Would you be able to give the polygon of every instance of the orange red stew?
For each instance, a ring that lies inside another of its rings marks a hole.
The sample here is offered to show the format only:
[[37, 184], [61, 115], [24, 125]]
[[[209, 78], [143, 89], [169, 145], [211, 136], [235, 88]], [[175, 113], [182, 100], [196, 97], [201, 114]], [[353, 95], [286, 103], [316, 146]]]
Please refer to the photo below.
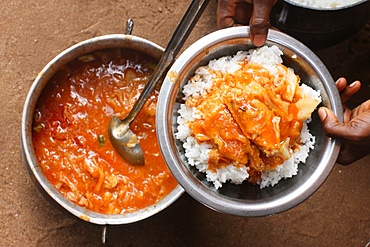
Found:
[[155, 89], [148, 101], [130, 127], [138, 137], [143, 150], [146, 162], [144, 166], [132, 166], [122, 159], [114, 149], [109, 140], [107, 130], [109, 121], [113, 115], [123, 118], [132, 107], [152, 72], [157, 62], [146, 55], [130, 50], [118, 48], [94, 52], [90, 54], [82, 56], [66, 65], [51, 79], [40, 97], [35, 111], [33, 125], [33, 140], [34, 150], [38, 161], [45, 175], [60, 193], [74, 203], [96, 212], [106, 214], [117, 214], [135, 211], [157, 202], [173, 190], [177, 184], [167, 167], [161, 154], [156, 136], [155, 126], [156, 104], [159, 91]]

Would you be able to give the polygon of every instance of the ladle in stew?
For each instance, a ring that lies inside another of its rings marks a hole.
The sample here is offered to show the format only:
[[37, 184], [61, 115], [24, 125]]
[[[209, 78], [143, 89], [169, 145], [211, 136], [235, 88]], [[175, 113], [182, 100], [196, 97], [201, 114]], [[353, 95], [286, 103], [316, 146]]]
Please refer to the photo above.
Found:
[[144, 88], [140, 96], [127, 116], [122, 120], [113, 115], [108, 127], [108, 132], [111, 143], [121, 156], [124, 159], [132, 165], [144, 165], [145, 163], [144, 155], [139, 143], [137, 136], [130, 130], [130, 123], [134, 120], [149, 97], [152, 91], [161, 80], [163, 75], [167, 73], [171, 65], [174, 63], [176, 56], [181, 48], [201, 15], [208, 4], [209, 0], [193, 0], [189, 6], [172, 36], [164, 52], [149, 81]]

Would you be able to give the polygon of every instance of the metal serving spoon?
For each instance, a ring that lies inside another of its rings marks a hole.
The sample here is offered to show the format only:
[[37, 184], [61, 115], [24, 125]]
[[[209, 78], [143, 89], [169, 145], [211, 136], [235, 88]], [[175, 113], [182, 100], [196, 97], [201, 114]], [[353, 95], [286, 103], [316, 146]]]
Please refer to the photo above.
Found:
[[170, 67], [174, 62], [176, 56], [181, 48], [201, 15], [208, 4], [209, 0], [192, 0], [191, 3], [172, 36], [164, 52], [149, 81], [144, 88], [140, 96], [127, 116], [122, 120], [121, 120], [114, 116], [111, 120], [108, 127], [108, 132], [111, 143], [121, 156], [124, 159], [132, 165], [145, 165], [144, 155], [139, 143], [137, 136], [130, 130], [130, 124], [135, 118], [149, 97], [154, 88], [161, 80], [163, 75], [167, 73]]

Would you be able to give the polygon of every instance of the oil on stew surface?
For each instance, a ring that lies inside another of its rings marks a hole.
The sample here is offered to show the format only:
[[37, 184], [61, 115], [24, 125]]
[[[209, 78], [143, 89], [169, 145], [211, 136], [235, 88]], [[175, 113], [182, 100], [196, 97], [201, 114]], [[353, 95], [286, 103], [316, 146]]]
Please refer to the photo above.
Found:
[[159, 201], [176, 187], [177, 183], [168, 169], [161, 154], [156, 136], [155, 125], [156, 106], [159, 89], [154, 90], [151, 96], [137, 117], [131, 125], [131, 129], [138, 137], [143, 150], [146, 162], [144, 166], [132, 166], [122, 159], [114, 149], [108, 138], [108, 125], [113, 114], [123, 119], [132, 107], [149, 78], [156, 64], [155, 60], [139, 52], [121, 48], [98, 51], [79, 57], [62, 68], [49, 82], [39, 99], [34, 116], [33, 125], [33, 140], [34, 150], [38, 161], [45, 175], [62, 195], [77, 204], [93, 211], [106, 214], [117, 214], [135, 211], [153, 204]]

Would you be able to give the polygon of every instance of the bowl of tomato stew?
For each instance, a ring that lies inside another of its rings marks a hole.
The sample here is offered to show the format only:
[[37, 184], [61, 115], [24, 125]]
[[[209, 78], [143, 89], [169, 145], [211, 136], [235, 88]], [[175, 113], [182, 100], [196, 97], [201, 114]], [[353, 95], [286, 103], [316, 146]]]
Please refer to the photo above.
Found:
[[67, 49], [58, 55], [45, 66], [34, 81], [27, 96], [23, 111], [21, 133], [21, 143], [24, 161], [31, 178], [41, 193], [59, 208], [82, 220], [101, 225], [117, 225], [130, 223], [145, 219], [166, 208], [178, 198], [183, 192], [169, 170], [160, 151], [156, 135], [156, 105], [160, 87], [155, 89], [131, 127], [140, 140], [140, 144], [143, 149], [146, 162], [144, 166], [133, 166], [122, 159], [114, 149], [108, 138], [108, 124], [113, 115], [123, 118], [130, 110], [148, 80], [163, 52], [163, 48], [148, 40], [128, 34], [113, 34], [90, 39], [77, 44]]

